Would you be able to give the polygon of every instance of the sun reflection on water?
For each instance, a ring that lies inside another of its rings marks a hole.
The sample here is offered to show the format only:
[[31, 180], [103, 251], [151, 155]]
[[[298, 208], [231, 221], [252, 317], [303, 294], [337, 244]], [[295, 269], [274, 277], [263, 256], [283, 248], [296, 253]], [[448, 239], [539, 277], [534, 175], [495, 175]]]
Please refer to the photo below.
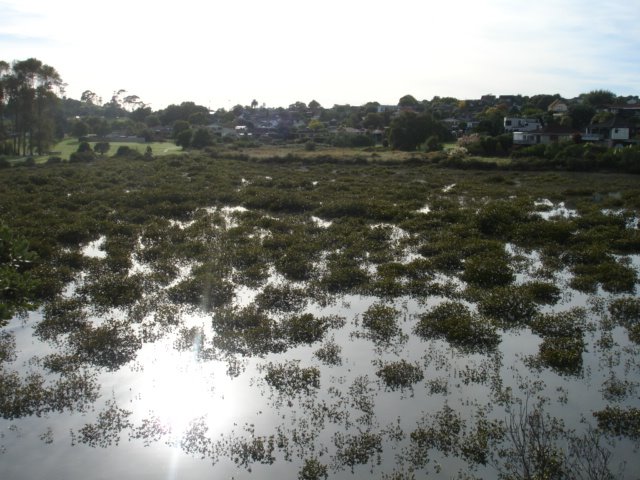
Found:
[[166, 427], [171, 430], [171, 435], [177, 439], [182, 437], [192, 421], [200, 418], [204, 419], [211, 432], [223, 432], [234, 416], [234, 402], [229, 398], [232, 391], [231, 379], [226, 375], [226, 365], [219, 361], [201, 361], [198, 357], [197, 349], [194, 345], [191, 351], [179, 352], [170, 347], [163, 349], [150, 349], [143, 360], [144, 370], [139, 388], [140, 410], [141, 415], [153, 415]]

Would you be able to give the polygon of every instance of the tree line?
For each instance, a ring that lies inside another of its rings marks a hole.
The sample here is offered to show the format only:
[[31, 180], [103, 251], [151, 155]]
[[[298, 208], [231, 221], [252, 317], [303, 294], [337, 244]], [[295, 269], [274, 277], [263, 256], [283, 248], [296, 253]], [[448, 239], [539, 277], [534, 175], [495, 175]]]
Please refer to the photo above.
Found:
[[[59, 99], [57, 94], [63, 91], [64, 84], [58, 72], [52, 67], [34, 58], [30, 58], [26, 60], [13, 62], [11, 65], [4, 61], [0, 61], [0, 120], [0, 139], [4, 145], [9, 145], [12, 152], [24, 155], [42, 154], [46, 153], [56, 137], [54, 117], [57, 113]], [[9, 124], [5, 125], [5, 117], [9, 119]]]
[[340, 147], [363, 147], [381, 143], [395, 149], [433, 151], [464, 134], [475, 133], [498, 140], [485, 142], [488, 155], [497, 141], [504, 148], [505, 140], [498, 138], [503, 132], [503, 117], [510, 116], [540, 117], [547, 124], [560, 121], [566, 126], [579, 130], [606, 113], [600, 111], [601, 107], [630, 100], [605, 90], [596, 90], [569, 101], [569, 114], [558, 120], [546, 109], [554, 100], [561, 99], [560, 95], [500, 96], [487, 95], [478, 100], [461, 100], [451, 97], [437, 97], [420, 101], [411, 95], [402, 96], [396, 105], [388, 106], [373, 101], [359, 106], [341, 105], [325, 108], [313, 99], [308, 104], [298, 101], [286, 107], [268, 108], [254, 99], [246, 106], [239, 104], [228, 110], [221, 108], [212, 112], [208, 107], [187, 101], [154, 111], [137, 96], [119, 88], [106, 103], [92, 90], [85, 90], [79, 100], [64, 97], [64, 83], [56, 70], [36, 58], [11, 62], [0, 61], [0, 155], [45, 155], [52, 145], [68, 134], [81, 140], [91, 135], [103, 138], [113, 132], [128, 136], [142, 137], [146, 142], [170, 139], [183, 148], [204, 148], [222, 139], [213, 134], [210, 125], [231, 129], [240, 126], [262, 134], [260, 142], [283, 141], [309, 141], [313, 143], [325, 143]]

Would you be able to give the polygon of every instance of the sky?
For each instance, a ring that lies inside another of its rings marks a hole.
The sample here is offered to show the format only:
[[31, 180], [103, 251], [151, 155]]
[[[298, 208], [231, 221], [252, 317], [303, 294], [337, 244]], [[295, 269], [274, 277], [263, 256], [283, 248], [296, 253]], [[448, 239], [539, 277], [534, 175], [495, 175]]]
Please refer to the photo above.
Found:
[[117, 89], [138, 97], [155, 110], [190, 100], [215, 110], [257, 102], [271, 108], [315, 100], [327, 108], [337, 104], [361, 105], [370, 101], [393, 104], [409, 93], [419, 100], [448, 96], [469, 100], [486, 94], [511, 95], [559, 94], [567, 99], [600, 88], [623, 96], [640, 94], [640, 0], [537, 0], [532, 2], [496, 0], [390, 0], [325, 0], [313, 2], [298, 0], [181, 0], [177, 1], [103, 0], [0, 0], [0, 60], [10, 62], [34, 57], [57, 69], [66, 85], [65, 96], [78, 99], [86, 89], [96, 93], [106, 102]]

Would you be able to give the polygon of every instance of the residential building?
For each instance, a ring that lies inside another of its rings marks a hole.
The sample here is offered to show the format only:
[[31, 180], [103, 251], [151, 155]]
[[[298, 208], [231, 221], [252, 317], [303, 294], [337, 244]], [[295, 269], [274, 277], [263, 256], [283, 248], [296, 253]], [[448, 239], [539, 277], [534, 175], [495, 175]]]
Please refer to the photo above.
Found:
[[617, 144], [636, 143], [632, 141], [633, 129], [629, 122], [620, 116], [616, 116], [607, 121], [596, 124], [592, 124], [587, 127], [585, 133], [582, 137], [583, 141], [603, 142], [607, 143], [611, 146]]
[[543, 126], [541, 119], [532, 118], [512, 117], [504, 117], [504, 128], [505, 132], [513, 132], [517, 131], [522, 132], [526, 132], [538, 130]]
[[513, 132], [513, 139], [514, 145], [525, 145], [548, 144], [562, 142], [573, 141], [576, 136], [581, 134], [579, 132], [569, 127], [558, 125], [549, 125], [535, 131], [525, 132], [521, 131]]

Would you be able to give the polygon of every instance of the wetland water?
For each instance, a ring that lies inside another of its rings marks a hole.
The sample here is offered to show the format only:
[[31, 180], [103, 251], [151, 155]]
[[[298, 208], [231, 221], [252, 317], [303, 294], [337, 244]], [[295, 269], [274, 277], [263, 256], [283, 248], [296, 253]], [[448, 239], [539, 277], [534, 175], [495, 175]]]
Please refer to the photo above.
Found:
[[[195, 158], [178, 164], [75, 167], [13, 172], [18, 198], [6, 211], [29, 199], [36, 208], [34, 225], [25, 220], [11, 225], [29, 239], [51, 212], [38, 213], [41, 192], [20, 190], [20, 184], [40, 184], [46, 193], [70, 188], [91, 213], [67, 216], [65, 226], [57, 226], [55, 254], [49, 253], [53, 277], [60, 280], [40, 308], [12, 319], [2, 330], [0, 353], [2, 364], [0, 475], [2, 479], [53, 478], [396, 478], [494, 478], [499, 474], [524, 479], [526, 469], [551, 478], [635, 478], [640, 465], [635, 451], [640, 440], [638, 339], [639, 335], [637, 196], [633, 186], [606, 205], [608, 185], [595, 202], [591, 191], [554, 198], [551, 179], [519, 174], [516, 182], [501, 176], [400, 167], [319, 165], [286, 167]], [[162, 183], [166, 177], [197, 184], [197, 197], [187, 193], [193, 186]], [[123, 187], [139, 196], [130, 199], [111, 190]], [[127, 171], [135, 167], [143, 172], [135, 182]], [[71, 209], [67, 202], [47, 208]]]

